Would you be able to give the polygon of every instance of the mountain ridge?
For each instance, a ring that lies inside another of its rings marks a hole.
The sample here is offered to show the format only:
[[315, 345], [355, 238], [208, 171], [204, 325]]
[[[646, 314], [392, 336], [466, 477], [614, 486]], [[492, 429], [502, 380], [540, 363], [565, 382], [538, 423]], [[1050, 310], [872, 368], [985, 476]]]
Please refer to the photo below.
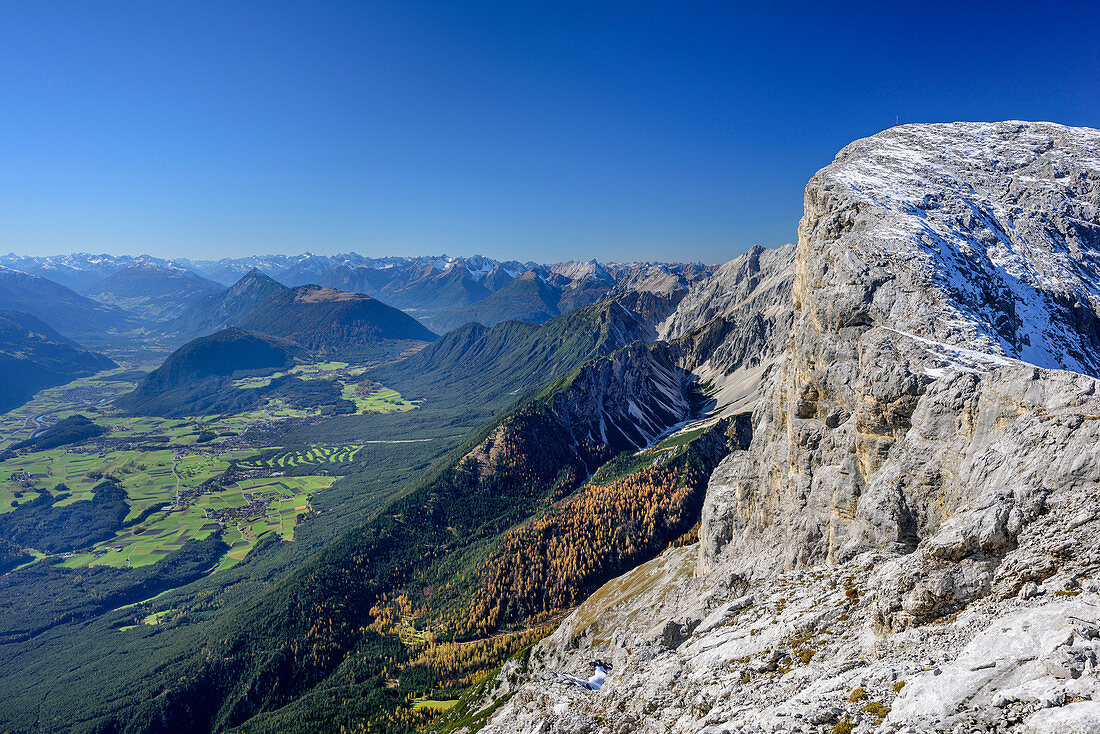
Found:
[[[530, 299], [518, 298], [512, 311], [506, 297], [484, 307], [486, 325], [513, 319], [542, 320], [595, 302], [617, 288], [619, 293], [643, 289], [658, 292], [683, 287], [709, 274], [714, 268], [697, 264], [565, 262], [552, 264], [496, 260], [478, 255], [470, 257], [427, 256], [371, 258], [354, 253], [320, 255], [307, 252], [299, 255], [264, 255], [195, 262], [184, 258], [166, 260], [149, 256], [117, 256], [76, 253], [60, 256], [28, 257], [11, 254], [0, 256], [0, 264], [19, 270], [55, 276], [81, 292], [127, 268], [155, 268], [168, 272], [192, 273], [224, 286], [231, 286], [254, 270], [285, 286], [316, 285], [369, 295], [424, 320], [428, 327], [439, 332], [463, 324], [471, 315], [478, 316], [477, 305], [526, 272], [533, 272], [549, 287], [561, 289], [561, 296], [546, 310]], [[151, 304], [138, 301], [130, 304], [158, 317], [162, 314], [149, 310]], [[166, 316], [175, 317], [178, 307], [164, 310]], [[170, 299], [161, 306], [176, 306]], [[228, 324], [220, 322], [211, 326], [221, 328]]]
[[193, 337], [225, 328], [239, 328], [295, 341], [322, 356], [359, 360], [380, 359], [400, 352], [410, 344], [420, 344], [434, 340], [436, 335], [410, 316], [369, 296], [313, 285], [286, 287], [253, 268], [230, 288], [199, 301], [168, 325], [180, 338]]

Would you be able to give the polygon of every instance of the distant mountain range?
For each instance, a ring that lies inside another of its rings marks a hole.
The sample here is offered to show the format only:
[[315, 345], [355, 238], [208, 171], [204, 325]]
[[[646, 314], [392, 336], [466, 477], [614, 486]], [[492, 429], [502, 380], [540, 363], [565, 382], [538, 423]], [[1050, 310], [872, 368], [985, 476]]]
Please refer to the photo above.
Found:
[[[386, 304], [406, 311], [439, 334], [471, 321], [488, 326], [512, 319], [540, 323], [600, 299], [619, 289], [667, 291], [685, 289], [714, 268], [697, 264], [565, 262], [550, 265], [516, 261], [499, 261], [480, 256], [466, 258], [439, 256], [371, 258], [352, 253], [337, 255], [263, 255], [214, 261], [168, 260], [145, 256], [115, 256], [78, 253], [46, 257], [0, 256], [0, 265], [44, 278], [103, 303], [121, 307], [131, 318], [146, 321], [172, 321], [172, 328], [179, 328], [178, 319], [192, 320], [191, 307], [218, 294], [219, 287], [236, 287], [241, 279], [254, 271], [287, 288], [310, 285], [371, 296]], [[220, 327], [233, 322], [211, 315]]]
[[12, 253], [0, 257], [0, 265], [42, 277], [77, 291], [89, 287], [103, 279], [133, 265], [146, 264], [166, 266], [173, 265], [170, 261], [145, 255], [140, 256], [75, 253], [51, 256], [22, 256]]
[[150, 320], [161, 320], [179, 316], [191, 303], [224, 290], [222, 285], [206, 278], [191, 270], [167, 264], [148, 262], [138, 262], [127, 266], [81, 289], [84, 294], [103, 303], [117, 306], [137, 316]]
[[107, 357], [87, 350], [63, 336], [34, 316], [19, 311], [0, 311], [0, 374], [4, 378], [0, 383], [0, 412], [5, 412], [19, 406], [31, 398], [38, 390], [66, 383], [74, 379], [115, 367], [115, 363]]
[[[561, 305], [563, 290], [547, 281], [532, 270], [512, 279], [500, 289], [473, 303], [456, 308], [449, 309], [422, 319], [437, 331], [444, 332], [466, 323], [473, 322], [491, 326], [506, 320], [516, 320], [541, 323], [562, 313]], [[602, 284], [592, 283], [594, 287], [585, 289], [593, 293], [596, 301], [610, 289]], [[583, 288], [584, 282], [577, 282]]]

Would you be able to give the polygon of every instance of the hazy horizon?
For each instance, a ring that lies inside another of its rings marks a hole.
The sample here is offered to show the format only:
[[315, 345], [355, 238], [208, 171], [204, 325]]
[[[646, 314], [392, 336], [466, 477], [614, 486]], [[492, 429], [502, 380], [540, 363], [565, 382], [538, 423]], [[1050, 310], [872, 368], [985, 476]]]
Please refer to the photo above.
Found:
[[[10, 257], [44, 259], [79, 256], [120, 258], [125, 257], [141, 258], [146, 257], [166, 262], [185, 261], [197, 263], [217, 262], [225, 260], [235, 261], [261, 257], [284, 257], [291, 258], [309, 256], [337, 258], [344, 256], [355, 256], [367, 259], [379, 260], [400, 258], [409, 259], [457, 259], [468, 260], [481, 257], [500, 262], [535, 263], [545, 265], [570, 262], [584, 262], [595, 261], [601, 264], [662, 263], [674, 264], [699, 263], [706, 265], [719, 265], [738, 256], [734, 254], [724, 260], [712, 262], [698, 259], [603, 259], [594, 257], [578, 258], [564, 258], [553, 260], [541, 260], [528, 258], [491, 256], [480, 252], [467, 253], [423, 252], [408, 255], [370, 254], [353, 250], [346, 250], [338, 252], [327, 252], [308, 250], [293, 252], [254, 252], [238, 255], [209, 258], [200, 258], [181, 255], [154, 255], [148, 252], [92, 252], [80, 250], [35, 254], [13, 250], [0, 254], [1, 259]], [[752, 244], [737, 254], [742, 254], [757, 245]], [[788, 242], [773, 247], [781, 247]]]

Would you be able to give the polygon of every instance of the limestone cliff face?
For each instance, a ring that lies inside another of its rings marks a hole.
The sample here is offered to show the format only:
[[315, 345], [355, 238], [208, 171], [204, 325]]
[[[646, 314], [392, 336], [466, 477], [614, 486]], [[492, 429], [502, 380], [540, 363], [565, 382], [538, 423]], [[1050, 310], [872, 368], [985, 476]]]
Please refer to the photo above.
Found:
[[[770, 368], [759, 376], [751, 446], [726, 458], [710, 479], [698, 549], [677, 549], [615, 581], [586, 602], [532, 653], [526, 679], [508, 670], [490, 698], [509, 696], [488, 731], [827, 732], [846, 721], [858, 731], [1098, 731], [1100, 721], [1100, 409], [1100, 132], [1037, 122], [902, 126], [851, 144], [809, 182], [791, 269], [790, 326]], [[662, 328], [665, 335], [688, 333], [731, 300], [719, 287], [704, 295], [697, 284]], [[612, 674], [598, 692], [557, 688], [547, 669], [583, 673], [586, 662], [598, 658], [614, 663]], [[723, 374], [720, 360], [710, 360], [711, 376]], [[746, 363], [727, 361], [727, 377]]]
[[720, 409], [727, 413], [750, 409], [762, 384], [769, 378], [788, 343], [793, 322], [792, 297], [794, 244], [773, 249], [754, 246], [749, 252], [726, 263], [710, 276], [695, 283], [656, 331], [661, 339], [679, 341], [684, 355], [681, 364], [695, 372], [710, 385]]
[[[868, 550], [912, 551], [965, 505], [995, 503], [1003, 510], [990, 528], [961, 530], [957, 520], [949, 532], [990, 534], [980, 543], [961, 541], [971, 553], [1004, 551], [1019, 528], [1039, 513], [1043, 496], [1053, 489], [1096, 478], [1095, 422], [1080, 420], [1068, 431], [1061, 413], [1093, 411], [1094, 379], [1037, 367], [1064, 367], [1095, 375], [1100, 353], [1095, 337], [1098, 324], [1096, 222], [1100, 220], [1100, 133], [1045, 124], [907, 125], [850, 145], [809, 182], [794, 268], [794, 329], [782, 366], [757, 410], [754, 445], [746, 455], [733, 456], [716, 472], [705, 510], [700, 565], [703, 573], [731, 557], [751, 557], [755, 548], [776, 546], [783, 568], [823, 561], [842, 561]], [[1084, 462], [1075, 468], [1050, 466], [1051, 452], [1070, 452]], [[916, 621], [910, 616], [889, 615], [888, 625]], [[993, 503], [990, 492], [1008, 496]]]

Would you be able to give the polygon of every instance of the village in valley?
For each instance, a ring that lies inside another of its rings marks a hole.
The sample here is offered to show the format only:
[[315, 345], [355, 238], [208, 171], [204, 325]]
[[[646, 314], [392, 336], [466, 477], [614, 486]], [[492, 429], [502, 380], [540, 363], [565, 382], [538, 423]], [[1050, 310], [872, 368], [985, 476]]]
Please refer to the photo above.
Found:
[[[326, 418], [275, 400], [256, 410], [234, 415], [174, 419], [123, 415], [111, 405], [111, 399], [129, 389], [145, 373], [121, 368], [38, 393], [30, 403], [0, 417], [0, 514], [47, 494], [58, 506], [89, 499], [103, 480], [115, 481], [125, 490], [129, 511], [122, 526], [114, 536], [89, 548], [73, 548], [54, 556], [66, 567], [103, 564], [122, 567], [149, 565], [178, 549], [186, 542], [218, 533], [230, 547], [219, 568], [238, 564], [259, 539], [273, 533], [289, 541], [300, 518], [312, 511], [310, 496], [336, 481], [332, 471], [355, 460], [362, 447], [356, 444], [280, 446], [279, 442], [293, 426], [317, 424]], [[332, 362], [298, 366], [287, 372], [302, 380], [336, 379], [345, 398], [354, 402], [359, 413], [415, 409], [415, 405], [393, 391], [361, 379], [364, 368]], [[12, 448], [76, 414], [90, 419], [102, 432], [86, 440], [42, 450]], [[241, 380], [234, 387], [250, 390], [285, 373]], [[37, 559], [47, 555], [35, 548], [28, 549]]]

